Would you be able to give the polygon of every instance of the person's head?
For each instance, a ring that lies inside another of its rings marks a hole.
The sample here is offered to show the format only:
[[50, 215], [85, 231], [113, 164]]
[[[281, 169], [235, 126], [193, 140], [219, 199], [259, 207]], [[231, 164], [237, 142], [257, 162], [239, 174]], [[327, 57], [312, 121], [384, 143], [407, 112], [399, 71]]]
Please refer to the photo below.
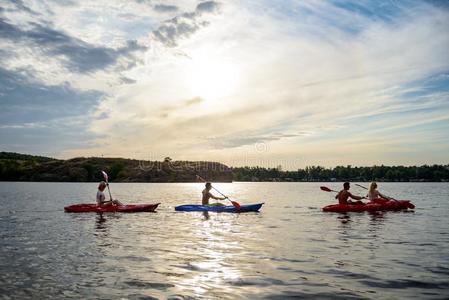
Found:
[[207, 182], [205, 185], [206, 189], [209, 190], [213, 187], [212, 186], [210, 182]]
[[343, 187], [345, 190], [349, 190], [350, 188], [350, 183], [349, 182], [345, 182], [343, 185]]
[[369, 192], [374, 192], [372, 191], [376, 190], [377, 186], [377, 183], [373, 181], [373, 182], [370, 183], [369, 188]]
[[102, 181], [101, 181], [98, 187], [98, 188], [100, 191], [104, 191], [104, 189], [105, 189], [107, 185], [106, 182]]

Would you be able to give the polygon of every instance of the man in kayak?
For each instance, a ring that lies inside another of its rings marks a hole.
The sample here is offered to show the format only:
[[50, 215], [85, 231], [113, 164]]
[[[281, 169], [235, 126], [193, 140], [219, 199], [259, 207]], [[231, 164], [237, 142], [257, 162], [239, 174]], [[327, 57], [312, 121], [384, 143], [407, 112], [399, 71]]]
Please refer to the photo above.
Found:
[[107, 187], [107, 183], [103, 181], [99, 183], [96, 199], [97, 203], [99, 206], [118, 205], [122, 205], [122, 203], [120, 201], [116, 200], [106, 200], [106, 198], [104, 192], [105, 188]]
[[209, 199], [211, 198], [217, 200], [224, 200], [228, 198], [226, 197], [217, 197], [213, 195], [212, 194], [210, 191], [212, 188], [212, 186], [210, 182], [208, 182], [205, 184], [205, 188], [202, 192], [202, 205], [220, 206], [224, 206], [223, 204], [219, 203], [209, 204]]
[[[345, 182], [343, 185], [343, 190], [342, 190], [334, 197], [339, 200], [339, 204], [352, 205], [365, 204], [361, 201], [359, 200], [364, 199], [364, 197], [357, 196], [353, 195], [349, 192], [350, 187], [350, 183], [349, 182]], [[348, 198], [351, 198], [360, 201], [356, 201], [356, 202], [348, 200]]]

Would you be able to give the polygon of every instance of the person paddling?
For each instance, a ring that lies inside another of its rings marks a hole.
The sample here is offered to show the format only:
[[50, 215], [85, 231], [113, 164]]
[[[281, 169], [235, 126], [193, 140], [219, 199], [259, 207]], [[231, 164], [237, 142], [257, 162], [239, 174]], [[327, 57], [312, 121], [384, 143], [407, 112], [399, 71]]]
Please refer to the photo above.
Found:
[[[334, 197], [339, 200], [339, 204], [352, 205], [365, 204], [361, 201], [360, 200], [363, 199], [365, 198], [363, 197], [352, 195], [349, 191], [350, 187], [350, 183], [349, 182], [345, 182], [343, 185], [343, 190], [342, 190]], [[351, 198], [355, 200], [359, 200], [359, 201], [354, 202], [347, 199], [350, 198]]]
[[367, 198], [370, 200], [375, 200], [380, 198], [390, 200], [391, 198], [380, 193], [377, 189], [377, 183], [375, 182], [371, 182], [368, 189]]
[[202, 192], [202, 205], [220, 206], [224, 206], [224, 204], [220, 203], [209, 204], [209, 199], [211, 198], [217, 200], [224, 200], [228, 198], [226, 197], [217, 197], [213, 195], [210, 191], [212, 188], [212, 186], [210, 182], [208, 182], [205, 184], [205, 188]]
[[106, 200], [106, 198], [104, 192], [105, 188], [107, 187], [107, 183], [103, 181], [101, 181], [98, 187], [98, 189], [96, 197], [97, 204], [100, 206], [117, 205], [122, 205], [121, 201], [109, 199], [111, 200]]

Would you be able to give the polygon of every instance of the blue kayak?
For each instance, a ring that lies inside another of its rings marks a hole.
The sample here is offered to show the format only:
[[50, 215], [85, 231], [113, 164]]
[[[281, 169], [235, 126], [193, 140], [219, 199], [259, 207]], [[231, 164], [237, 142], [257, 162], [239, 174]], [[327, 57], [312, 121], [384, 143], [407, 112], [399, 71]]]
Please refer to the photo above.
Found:
[[232, 213], [251, 212], [257, 212], [261, 208], [264, 203], [257, 203], [259, 204], [241, 205], [240, 210], [238, 210], [233, 206], [214, 206], [192, 205], [184, 205], [176, 206], [175, 209], [176, 211], [193, 212], [198, 212], [196, 211], [203, 212], [207, 211], [216, 212], [228, 212]]

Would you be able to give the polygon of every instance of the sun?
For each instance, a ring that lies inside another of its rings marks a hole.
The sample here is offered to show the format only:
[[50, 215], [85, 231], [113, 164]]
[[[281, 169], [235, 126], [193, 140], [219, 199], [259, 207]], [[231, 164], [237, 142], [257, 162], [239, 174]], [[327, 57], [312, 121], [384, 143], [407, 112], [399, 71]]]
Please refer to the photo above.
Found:
[[237, 66], [231, 62], [222, 61], [215, 59], [202, 58], [200, 59], [193, 60], [188, 76], [189, 86], [193, 95], [198, 96], [209, 101], [217, 101], [235, 92], [238, 81], [239, 74]]

